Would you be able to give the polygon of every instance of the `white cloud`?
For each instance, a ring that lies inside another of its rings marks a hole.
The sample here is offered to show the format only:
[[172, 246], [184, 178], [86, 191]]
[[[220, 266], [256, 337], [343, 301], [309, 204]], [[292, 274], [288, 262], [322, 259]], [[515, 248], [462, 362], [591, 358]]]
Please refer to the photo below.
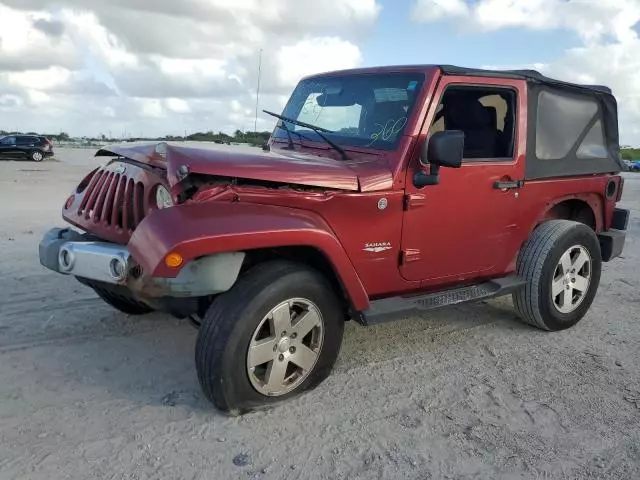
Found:
[[158, 99], [138, 99], [137, 102], [139, 105], [139, 112], [142, 118], [162, 118], [164, 115], [164, 109], [161, 103]]
[[575, 31], [585, 42], [599, 41], [608, 36], [620, 40], [632, 40], [636, 35], [632, 28], [640, 18], [640, 0], [480, 0], [474, 1], [466, 0], [415, 0], [413, 8], [413, 18], [417, 21], [426, 22], [449, 17], [465, 16], [464, 28], [473, 27], [488, 31], [511, 27], [520, 27], [538, 30], [564, 28]]
[[[58, 0], [53, 8], [50, 0], [0, 0], [0, 128], [48, 131], [66, 130], [73, 134], [96, 135], [100, 133], [144, 130], [146, 134], [181, 133], [185, 131], [253, 129], [258, 50], [264, 50], [260, 108], [280, 109], [300, 76], [321, 71], [357, 66], [362, 60], [357, 43], [376, 20], [381, 8], [376, 0], [328, 0], [305, 2], [303, 15], [298, 0], [89, 0]], [[271, 129], [275, 120], [260, 114], [258, 129]]]
[[178, 113], [191, 113], [191, 108], [188, 102], [182, 99], [176, 98], [169, 98], [165, 100], [165, 105], [167, 109], [173, 112]]
[[471, 12], [464, 0], [416, 0], [412, 10], [412, 16], [414, 20], [421, 22], [429, 22], [439, 20], [443, 18], [452, 17], [466, 16]]
[[[54, 66], [61, 66], [67, 68], [77, 68], [80, 64], [80, 59], [74, 46], [68, 37], [63, 37], [63, 32], [56, 33], [41, 27], [43, 23], [52, 22], [52, 16], [45, 11], [24, 12], [11, 9], [0, 3], [0, 71], [21, 71], [27, 69], [44, 69]], [[63, 28], [60, 24], [56, 24], [58, 29]]]
[[295, 44], [282, 46], [279, 51], [276, 58], [280, 66], [278, 77], [281, 86], [293, 85], [302, 77], [315, 72], [321, 72], [333, 69], [348, 68], [361, 63], [361, 52], [357, 46], [347, 41], [334, 37], [326, 37], [324, 38], [307, 38]]
[[6, 74], [7, 81], [11, 84], [31, 89], [48, 90], [65, 83], [71, 78], [71, 71], [61, 67], [51, 67], [41, 70], [27, 70], [20, 72], [11, 72]]
[[[460, 24], [464, 24], [465, 30], [471, 29], [479, 33], [506, 28], [523, 28], [539, 31], [554, 29], [563, 29], [574, 32], [581, 41], [582, 46], [568, 50], [559, 58], [544, 64], [522, 65], [516, 68], [534, 68], [550, 76], [579, 83], [608, 85], [612, 89], [618, 101], [621, 143], [640, 144], [640, 54], [640, 39], [636, 28], [640, 21], [640, 0], [478, 0], [460, 7], [461, 0], [415, 0], [413, 15], [415, 21], [426, 22], [447, 17]], [[495, 64], [493, 68], [514, 68]], [[444, 3], [450, 7], [443, 8]]]

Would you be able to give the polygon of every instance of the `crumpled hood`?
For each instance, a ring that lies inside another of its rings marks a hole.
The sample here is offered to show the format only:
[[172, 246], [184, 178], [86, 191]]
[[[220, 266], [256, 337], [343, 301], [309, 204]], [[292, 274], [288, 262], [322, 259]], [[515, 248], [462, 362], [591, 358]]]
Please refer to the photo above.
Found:
[[301, 152], [276, 150], [267, 152], [253, 147], [235, 145], [231, 146], [214, 144], [210, 147], [192, 146], [162, 142], [111, 145], [100, 149], [95, 156], [120, 156], [166, 169], [169, 183], [172, 187], [178, 184], [180, 179], [177, 171], [185, 165], [190, 173], [295, 184], [353, 191], [372, 191], [386, 189], [392, 187], [392, 174], [385, 160], [379, 156], [362, 154], [357, 158], [346, 161], [320, 157]]

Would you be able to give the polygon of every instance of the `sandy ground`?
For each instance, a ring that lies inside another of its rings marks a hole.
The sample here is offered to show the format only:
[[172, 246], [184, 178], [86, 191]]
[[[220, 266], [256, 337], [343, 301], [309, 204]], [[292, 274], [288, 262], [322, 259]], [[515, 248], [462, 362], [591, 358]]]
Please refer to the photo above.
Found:
[[38, 264], [37, 245], [43, 230], [61, 225], [60, 208], [67, 195], [93, 163], [90, 150], [58, 150], [59, 162], [0, 162], [0, 244], [3, 258], [0, 264], [0, 479], [222, 479], [226, 478], [359, 479], [371, 478], [460, 479], [640, 479], [640, 197], [640, 175], [627, 177], [623, 202], [634, 214], [624, 257], [606, 265], [598, 296], [588, 316], [572, 330], [551, 335], [520, 324], [514, 318], [510, 299], [500, 299], [476, 306], [465, 306], [368, 329], [349, 322], [334, 374], [316, 390], [269, 411], [229, 419], [216, 412], [200, 393], [193, 365], [195, 329], [169, 316], [154, 314], [144, 318], [128, 317], [113, 310], [73, 279], [47, 272]]

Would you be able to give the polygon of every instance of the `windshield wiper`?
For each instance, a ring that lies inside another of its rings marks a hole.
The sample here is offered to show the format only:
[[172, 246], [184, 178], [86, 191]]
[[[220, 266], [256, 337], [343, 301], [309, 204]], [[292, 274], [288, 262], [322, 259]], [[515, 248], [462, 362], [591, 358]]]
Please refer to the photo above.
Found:
[[278, 128], [283, 129], [286, 133], [288, 137], [288, 144], [286, 148], [290, 149], [294, 149], [294, 143], [291, 134], [291, 132], [287, 126], [283, 122], [279, 122], [276, 126], [276, 128]]
[[[338, 145], [322, 134], [322, 132], [333, 133], [329, 130], [322, 127], [316, 126], [297, 120], [286, 117], [263, 109], [263, 112], [280, 119], [281, 120], [295, 124], [303, 127], [308, 128], [316, 132], [323, 140], [337, 151], [339, 152], [343, 160], [348, 160], [349, 158], [344, 150]], [[285, 131], [291, 132], [287, 127]]]
[[308, 141], [313, 141], [306, 136], [296, 131], [290, 130], [282, 120], [276, 126], [276, 128], [280, 128], [286, 132], [288, 137], [288, 144], [287, 149], [294, 149], [294, 143], [291, 135], [294, 134], [298, 136], [299, 138], [304, 139]]

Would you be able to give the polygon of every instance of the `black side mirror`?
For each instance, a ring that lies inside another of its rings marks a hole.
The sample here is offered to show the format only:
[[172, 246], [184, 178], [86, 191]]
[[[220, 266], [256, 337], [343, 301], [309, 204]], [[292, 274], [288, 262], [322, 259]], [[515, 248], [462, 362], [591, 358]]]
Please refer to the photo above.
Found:
[[464, 132], [457, 130], [445, 130], [447, 131], [436, 132], [425, 142], [420, 159], [421, 165], [430, 167], [430, 173], [428, 174], [423, 171], [417, 172], [414, 178], [414, 185], [419, 188], [429, 185], [435, 185], [439, 183], [439, 171], [440, 167], [456, 168], [461, 168], [464, 149]]
[[425, 143], [421, 157], [421, 163], [440, 166], [444, 167], [457, 168], [461, 167], [463, 157], [465, 133], [459, 130], [446, 130], [434, 133]]

